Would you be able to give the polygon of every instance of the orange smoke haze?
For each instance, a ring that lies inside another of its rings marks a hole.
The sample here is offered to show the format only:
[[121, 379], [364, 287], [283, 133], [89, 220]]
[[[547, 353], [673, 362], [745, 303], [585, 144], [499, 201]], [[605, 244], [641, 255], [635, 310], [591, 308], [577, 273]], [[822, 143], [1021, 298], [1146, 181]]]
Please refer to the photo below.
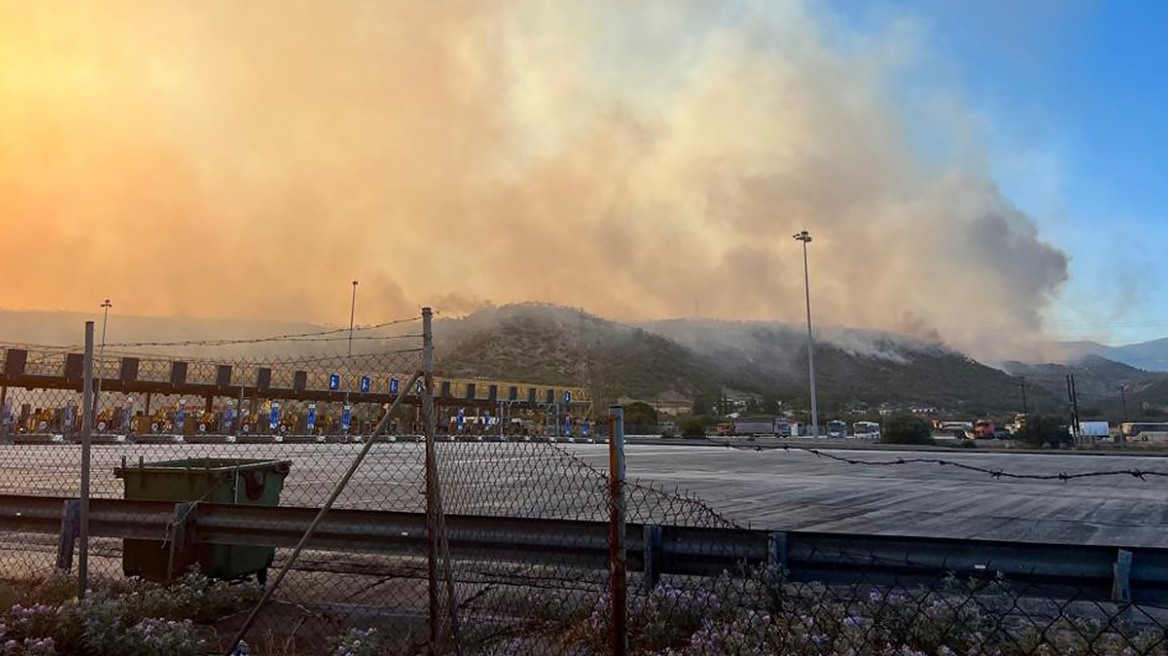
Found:
[[919, 154], [893, 89], [897, 74], [927, 59], [915, 26], [893, 20], [881, 34], [856, 34], [812, 3], [570, 1], [566, 2], [323, 0], [40, 2], [0, 0], [0, 305], [14, 309], [91, 309], [110, 296], [121, 312], [342, 322], [348, 315], [349, 280], [359, 278], [361, 315], [367, 319], [409, 315], [422, 303], [456, 313], [486, 302], [548, 300], [627, 320], [700, 314], [725, 318], [799, 320], [802, 312], [802, 261], [792, 233], [810, 228], [816, 319], [860, 327], [946, 331], [976, 308], [977, 323], [1026, 333], [1040, 330], [1039, 315], [1066, 276], [1067, 257], [1040, 240], [1034, 222], [1001, 197], [978, 154], [974, 122], [952, 101], [930, 116], [937, 152]]

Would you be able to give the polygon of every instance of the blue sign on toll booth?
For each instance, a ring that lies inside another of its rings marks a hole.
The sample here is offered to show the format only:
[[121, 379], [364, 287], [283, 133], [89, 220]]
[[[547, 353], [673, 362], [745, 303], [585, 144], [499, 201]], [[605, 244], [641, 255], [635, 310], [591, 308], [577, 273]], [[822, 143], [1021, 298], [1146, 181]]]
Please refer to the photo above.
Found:
[[590, 435], [590, 422], [586, 420], [582, 422], [581, 431], [582, 436], [587, 437]]
[[572, 432], [572, 422], [571, 417], [565, 417], [564, 422], [564, 431], [566, 436], [571, 436]]
[[564, 395], [564, 402], [566, 403], [570, 403], [571, 401], [571, 393], [569, 390], [565, 390]]
[[351, 404], [345, 404], [343, 408], [342, 417], [342, 429], [344, 433], [348, 433], [351, 425]]
[[74, 411], [74, 405], [71, 403], [65, 407], [63, 421], [64, 431], [67, 432], [71, 431], [72, 427]]
[[308, 406], [306, 425], [307, 431], [311, 432], [315, 429], [316, 417], [316, 406], [315, 402], [311, 402]]
[[122, 410], [122, 418], [121, 429], [129, 434], [131, 428], [132, 414], [132, 405], [126, 405]]
[[185, 401], [181, 401], [176, 412], [174, 424], [174, 430], [178, 433], [184, 432], [185, 426], [185, 418], [186, 414], [185, 409]]
[[399, 380], [395, 378], [390, 380], [389, 387], [390, 393], [396, 395], [399, 391]]
[[329, 375], [329, 388], [331, 391], [335, 391], [339, 390], [340, 386], [340, 375], [335, 373]]
[[223, 412], [223, 424], [222, 431], [231, 431], [234, 423], [235, 415], [235, 410], [232, 405], [228, 405]]
[[360, 380], [360, 391], [363, 393], [368, 393], [371, 389], [371, 379], [366, 376], [362, 376]]
[[279, 401], [271, 401], [269, 425], [270, 429], [274, 431], [279, 427]]
[[457, 427], [460, 432], [464, 429], [465, 419], [465, 414], [463, 409], [459, 409], [457, 415], [456, 424], [457, 422]]

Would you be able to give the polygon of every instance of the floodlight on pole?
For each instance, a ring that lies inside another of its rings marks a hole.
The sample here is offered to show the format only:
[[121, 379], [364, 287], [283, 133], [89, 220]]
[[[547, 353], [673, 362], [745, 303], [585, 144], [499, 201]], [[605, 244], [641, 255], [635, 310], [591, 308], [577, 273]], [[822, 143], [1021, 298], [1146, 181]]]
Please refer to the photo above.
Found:
[[352, 356], [352, 344], [354, 327], [355, 311], [355, 304], [358, 282], [357, 280], [352, 280], [352, 290], [351, 311], [348, 342], [348, 356]]
[[106, 339], [109, 311], [112, 307], [111, 301], [107, 297], [100, 306], [103, 308], [103, 321], [100, 346], [97, 361], [98, 374], [95, 381], [93, 397], [93, 411], [95, 414], [94, 419], [96, 419], [96, 415], [100, 413], [98, 402], [102, 385], [102, 376], [101, 374], [104, 361], [104, 350], [106, 343]]
[[814, 437], [819, 437], [819, 432], [816, 384], [814, 364], [813, 343], [811, 311], [809, 284], [809, 274], [807, 246], [813, 239], [806, 229], [792, 237], [797, 241], [802, 242], [805, 279], [805, 286], [807, 334], [810, 391], [812, 428]]

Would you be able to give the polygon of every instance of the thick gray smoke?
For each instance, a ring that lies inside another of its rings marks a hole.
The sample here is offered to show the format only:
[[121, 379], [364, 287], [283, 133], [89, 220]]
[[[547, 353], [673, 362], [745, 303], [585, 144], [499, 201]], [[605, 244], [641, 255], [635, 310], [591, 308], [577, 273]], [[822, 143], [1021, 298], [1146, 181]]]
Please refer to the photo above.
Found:
[[424, 302], [453, 313], [484, 303], [544, 299], [627, 321], [699, 314], [733, 319], [798, 321], [803, 313], [803, 266], [793, 232], [810, 229], [815, 316], [826, 324], [901, 330], [962, 342], [970, 322], [1021, 337], [1039, 332], [1041, 312], [1067, 275], [1067, 256], [1041, 240], [1034, 221], [1011, 205], [986, 173], [970, 117], [953, 101], [922, 127], [898, 90], [902, 75], [927, 65], [930, 55], [911, 20], [892, 21], [879, 33], [858, 33], [819, 3], [710, 0], [623, 2], [612, 0], [450, 2], [272, 0], [72, 5], [70, 11], [18, 0], [0, 0], [0, 56], [21, 63], [24, 74], [0, 76], [0, 189], [7, 190], [0, 226], [12, 247], [0, 263], [8, 307], [79, 309], [113, 296], [126, 313], [259, 317], [338, 322], [347, 316], [349, 279], [360, 277], [364, 317], [410, 315]]

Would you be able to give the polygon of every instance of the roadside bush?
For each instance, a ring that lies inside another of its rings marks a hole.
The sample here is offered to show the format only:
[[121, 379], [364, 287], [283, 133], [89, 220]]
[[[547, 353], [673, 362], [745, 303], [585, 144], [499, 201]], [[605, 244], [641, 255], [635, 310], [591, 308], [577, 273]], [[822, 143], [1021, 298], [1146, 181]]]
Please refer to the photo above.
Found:
[[906, 414], [894, 416], [886, 422], [881, 431], [881, 442], [887, 444], [914, 445], [928, 445], [933, 443], [931, 429], [925, 421], [915, 416]]
[[1060, 423], [1058, 419], [1050, 416], [1036, 415], [1027, 418], [1025, 424], [1015, 437], [1028, 446], [1036, 448], [1048, 447], [1057, 449], [1064, 444], [1071, 444], [1072, 440], [1068, 429]]
[[682, 422], [681, 427], [681, 434], [683, 438], [697, 439], [701, 439], [705, 437], [705, 427], [701, 421], [696, 419], [689, 419]]
[[[13, 605], [5, 612], [0, 612], [0, 654], [19, 656], [65, 654], [89, 655], [128, 654], [135, 656], [193, 656], [206, 653], [208, 646], [194, 622], [209, 622], [253, 604], [262, 591], [254, 585], [234, 585], [211, 580], [194, 571], [168, 587], [135, 578], [95, 583], [85, 598], [59, 599], [66, 577], [52, 577], [24, 595], [26, 602]], [[71, 580], [69, 587], [75, 590], [76, 582]]]
[[381, 653], [381, 646], [379, 638], [375, 629], [363, 630], [352, 628], [345, 633], [331, 640], [328, 653], [335, 656], [376, 656]]

